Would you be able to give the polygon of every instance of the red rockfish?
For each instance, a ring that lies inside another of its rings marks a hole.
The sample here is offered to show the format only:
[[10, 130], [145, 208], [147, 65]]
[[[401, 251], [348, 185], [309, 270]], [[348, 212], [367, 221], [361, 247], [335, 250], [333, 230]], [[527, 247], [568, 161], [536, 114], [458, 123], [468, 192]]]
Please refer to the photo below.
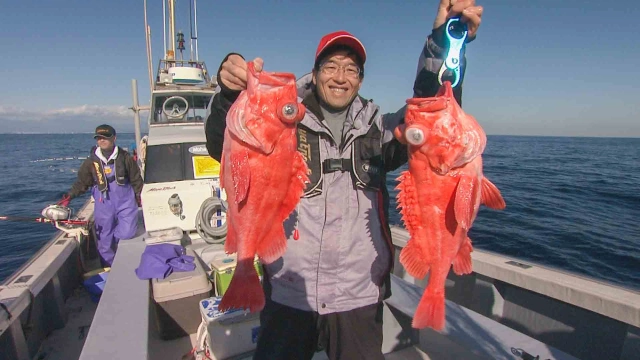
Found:
[[467, 234], [473, 223], [481, 203], [493, 209], [504, 209], [506, 205], [497, 187], [483, 176], [481, 155], [486, 145], [486, 135], [474, 118], [463, 112], [454, 97], [450, 82], [445, 82], [435, 97], [408, 99], [404, 124], [396, 128], [394, 134], [399, 141], [408, 145], [408, 169], [398, 177], [398, 207], [410, 238], [400, 255], [400, 262], [411, 276], [421, 279], [429, 272], [429, 281], [413, 318], [412, 326], [417, 329], [428, 327], [441, 331], [445, 324], [445, 282], [451, 266], [457, 275], [472, 273], [472, 262], [471, 258], [472, 244]]
[[262, 310], [265, 303], [264, 295], [254, 264], [256, 254], [263, 263], [271, 263], [280, 257], [286, 250], [287, 241], [284, 233], [283, 222], [297, 206], [308, 180], [306, 163], [297, 148], [296, 125], [305, 115], [305, 108], [298, 100], [294, 74], [259, 71], [254, 70], [253, 62], [248, 62], [247, 89], [242, 92], [229, 110], [226, 119], [220, 179], [228, 199], [227, 220], [227, 235], [224, 249], [228, 254], [237, 253], [237, 265], [230, 284], [219, 305], [220, 310], [244, 308], [253, 312]]

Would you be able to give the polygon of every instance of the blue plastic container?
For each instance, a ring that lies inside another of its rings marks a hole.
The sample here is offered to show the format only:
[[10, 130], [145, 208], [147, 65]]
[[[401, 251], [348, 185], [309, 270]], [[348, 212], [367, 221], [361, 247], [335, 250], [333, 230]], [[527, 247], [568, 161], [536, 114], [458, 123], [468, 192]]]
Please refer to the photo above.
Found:
[[109, 272], [104, 272], [93, 276], [84, 281], [83, 284], [86, 289], [89, 293], [92, 300], [97, 303], [98, 302], [103, 291], [108, 277]]

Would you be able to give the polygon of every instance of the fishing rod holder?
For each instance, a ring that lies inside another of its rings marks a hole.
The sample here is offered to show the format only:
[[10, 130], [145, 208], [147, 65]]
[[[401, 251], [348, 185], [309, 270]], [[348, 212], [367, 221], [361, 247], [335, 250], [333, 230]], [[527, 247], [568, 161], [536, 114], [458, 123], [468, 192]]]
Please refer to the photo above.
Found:
[[84, 225], [80, 226], [76, 225], [64, 225], [59, 221], [53, 221], [55, 227], [61, 231], [65, 233], [70, 237], [74, 237], [78, 243], [81, 243], [82, 236], [89, 236], [89, 231], [87, 225], [88, 223]]
[[71, 208], [64, 206], [54, 204], [48, 206], [42, 210], [41, 214], [44, 218], [42, 222], [49, 222], [54, 224], [57, 229], [64, 232], [70, 237], [74, 237], [79, 242], [81, 242], [81, 236], [88, 236], [89, 232], [87, 226], [89, 222], [83, 221], [77, 221], [71, 220], [72, 214], [73, 212]]

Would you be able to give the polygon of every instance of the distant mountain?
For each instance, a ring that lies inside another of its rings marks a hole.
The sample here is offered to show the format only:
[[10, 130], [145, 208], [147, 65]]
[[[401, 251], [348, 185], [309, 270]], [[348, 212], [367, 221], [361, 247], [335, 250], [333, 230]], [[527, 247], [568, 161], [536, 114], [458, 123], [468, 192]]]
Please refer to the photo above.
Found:
[[[120, 132], [134, 132], [133, 111], [123, 106], [107, 106], [85, 105], [69, 108], [55, 109], [44, 111], [36, 111], [10, 107], [0, 105], [0, 133], [89, 133], [94, 131], [96, 126], [103, 124], [110, 124]], [[147, 129], [146, 125], [148, 112], [140, 112], [141, 124], [141, 131], [146, 133]]]

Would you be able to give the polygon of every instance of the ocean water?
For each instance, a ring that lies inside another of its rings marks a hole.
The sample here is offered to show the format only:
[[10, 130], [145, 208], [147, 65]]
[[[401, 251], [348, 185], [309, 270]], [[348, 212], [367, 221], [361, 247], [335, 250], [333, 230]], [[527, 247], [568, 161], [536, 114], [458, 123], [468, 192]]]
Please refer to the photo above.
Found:
[[[484, 156], [484, 173], [501, 191], [508, 206], [504, 211], [497, 211], [482, 207], [470, 233], [475, 248], [511, 256], [530, 262], [640, 291], [640, 139], [496, 136], [489, 136]], [[0, 150], [4, 156], [0, 157], [0, 215], [38, 217], [42, 208], [57, 201], [77, 177], [77, 170], [94, 142], [91, 134], [14, 135], [0, 133]], [[0, 221], [0, 282], [16, 270], [38, 250], [56, 232], [52, 225], [28, 222]], [[401, 225], [400, 216], [395, 210], [396, 178], [402, 168], [388, 176], [388, 186], [392, 195], [391, 223]], [[134, 142], [134, 134], [120, 134], [117, 140], [118, 145], [129, 148]], [[88, 197], [88, 193], [70, 203], [77, 210]]]

